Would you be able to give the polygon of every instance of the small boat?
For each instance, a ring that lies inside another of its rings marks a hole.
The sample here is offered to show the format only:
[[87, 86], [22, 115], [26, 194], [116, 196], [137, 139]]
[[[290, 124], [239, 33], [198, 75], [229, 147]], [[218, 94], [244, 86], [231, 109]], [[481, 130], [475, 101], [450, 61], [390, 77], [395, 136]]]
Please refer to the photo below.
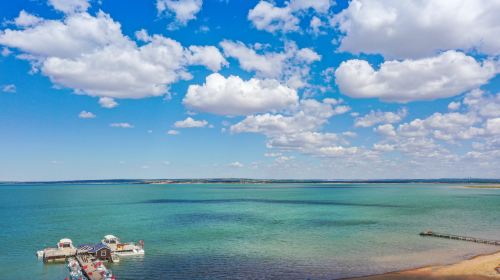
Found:
[[106, 235], [101, 242], [109, 247], [113, 253], [119, 256], [132, 256], [143, 255], [145, 254], [144, 247], [144, 243], [141, 239], [137, 244], [132, 242], [122, 243], [119, 238], [113, 235]]
[[57, 243], [57, 247], [52, 247], [46, 248], [42, 250], [37, 251], [36, 255], [39, 259], [43, 259], [44, 262], [55, 261], [65, 261], [69, 257], [76, 255], [76, 249], [73, 245], [72, 240], [68, 238], [63, 238]]
[[96, 267], [96, 270], [93, 272], [100, 274], [104, 280], [115, 280], [115, 276], [113, 275], [112, 271], [106, 268], [102, 262], [97, 262], [95, 263]]
[[87, 279], [84, 275], [80, 266], [78, 262], [75, 258], [68, 258], [67, 263], [67, 267], [69, 271], [69, 278], [66, 279], [70, 280], [87, 280]]

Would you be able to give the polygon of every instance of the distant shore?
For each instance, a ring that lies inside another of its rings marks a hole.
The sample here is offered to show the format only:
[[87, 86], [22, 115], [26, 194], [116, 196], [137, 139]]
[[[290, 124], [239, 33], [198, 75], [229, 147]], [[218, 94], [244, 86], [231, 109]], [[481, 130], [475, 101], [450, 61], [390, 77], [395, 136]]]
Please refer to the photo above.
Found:
[[465, 187], [478, 188], [484, 188], [485, 186], [491, 188], [500, 188], [500, 179], [478, 178], [466, 178], [468, 179], [456, 178], [417, 179], [264, 179], [242, 178], [191, 178], [177, 179], [111, 179], [89, 180], [75, 180], [53, 181], [0, 181], [0, 185], [5, 184], [95, 184], [218, 184], [285, 184], [298, 183], [305, 184], [309, 183], [316, 184], [347, 184], [351, 183], [360, 184], [402, 184], [411, 183], [416, 184], [420, 183], [447, 184], [459, 184]]
[[495, 269], [500, 266], [500, 250], [498, 252], [486, 255], [481, 255], [449, 265], [439, 265], [394, 272], [378, 275], [354, 278], [350, 278], [350, 280], [415, 280], [419, 279], [424, 280], [436, 280], [440, 279], [449, 280], [473, 280], [500, 279], [500, 273]]

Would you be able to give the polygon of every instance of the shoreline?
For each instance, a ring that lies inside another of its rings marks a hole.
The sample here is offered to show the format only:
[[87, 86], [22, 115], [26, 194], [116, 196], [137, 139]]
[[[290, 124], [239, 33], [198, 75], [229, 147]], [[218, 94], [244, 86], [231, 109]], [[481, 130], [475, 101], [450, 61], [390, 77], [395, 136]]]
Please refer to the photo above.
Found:
[[500, 251], [489, 254], [482, 254], [447, 265], [432, 265], [414, 268], [398, 271], [352, 278], [346, 278], [343, 280], [415, 280], [419, 279], [426, 280], [435, 280], [439, 279], [454, 280], [479, 280], [500, 279], [500, 272], [496, 272], [495, 268], [500, 267]]

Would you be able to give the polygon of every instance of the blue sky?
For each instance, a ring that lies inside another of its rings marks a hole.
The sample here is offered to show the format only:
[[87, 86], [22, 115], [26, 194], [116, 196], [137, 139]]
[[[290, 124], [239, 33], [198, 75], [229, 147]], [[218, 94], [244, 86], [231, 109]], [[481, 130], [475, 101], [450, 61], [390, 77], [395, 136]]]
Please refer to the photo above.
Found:
[[327, 179], [380, 178], [499, 177], [500, 155], [500, 42], [498, 38], [500, 5], [497, 1], [474, 1], [470, 0], [397, 2], [385, 0], [319, 1], [154, 0], [140, 1], [36, 0], [0, 2], [1, 25], [0, 33], [0, 180], [62, 180], [73, 179], [238, 177], [267, 178], [323, 178]]

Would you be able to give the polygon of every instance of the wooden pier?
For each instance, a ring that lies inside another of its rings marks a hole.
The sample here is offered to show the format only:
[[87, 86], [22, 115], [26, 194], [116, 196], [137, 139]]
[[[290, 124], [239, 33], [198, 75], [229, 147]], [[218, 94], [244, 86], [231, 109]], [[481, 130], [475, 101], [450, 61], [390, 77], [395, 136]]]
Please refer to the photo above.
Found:
[[479, 243], [491, 245], [500, 246], [500, 241], [494, 240], [490, 240], [478, 238], [463, 236], [448, 234], [439, 233], [431, 231], [425, 231], [420, 233], [420, 236], [429, 237], [436, 237], [449, 239], [465, 241]]
[[106, 278], [104, 273], [100, 270], [98, 265], [96, 265], [97, 262], [93, 260], [92, 256], [84, 254], [81, 254], [76, 256], [76, 258], [82, 269], [83, 274], [90, 280], [105, 280]]

